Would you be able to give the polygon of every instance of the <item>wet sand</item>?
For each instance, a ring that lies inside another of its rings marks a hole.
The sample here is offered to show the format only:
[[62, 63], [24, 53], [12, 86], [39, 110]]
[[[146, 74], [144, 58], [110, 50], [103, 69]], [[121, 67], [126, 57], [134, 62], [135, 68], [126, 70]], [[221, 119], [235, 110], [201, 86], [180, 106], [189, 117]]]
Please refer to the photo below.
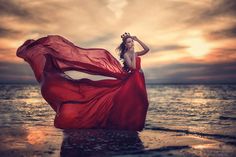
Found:
[[1, 130], [1, 137], [0, 152], [1, 156], [13, 157], [18, 156], [40, 156], [53, 157], [64, 156], [68, 157], [81, 156], [88, 157], [125, 156], [192, 156], [233, 156], [236, 152], [236, 146], [233, 144], [228, 144], [217, 140], [184, 133], [152, 130], [144, 130], [140, 132], [116, 130], [90, 129], [86, 129], [74, 130], [76, 129], [65, 130], [57, 129], [53, 127], [44, 127], [40, 126], [30, 127], [3, 128]]

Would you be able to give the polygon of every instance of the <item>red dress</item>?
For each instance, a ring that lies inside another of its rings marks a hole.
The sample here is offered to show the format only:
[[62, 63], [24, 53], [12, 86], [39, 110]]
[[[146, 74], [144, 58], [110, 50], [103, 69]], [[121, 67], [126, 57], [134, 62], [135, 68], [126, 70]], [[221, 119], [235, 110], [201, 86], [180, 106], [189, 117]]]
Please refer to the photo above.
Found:
[[[148, 100], [145, 83], [145, 78], [141, 68], [141, 58], [137, 56], [136, 59], [136, 69], [129, 72], [124, 71], [119, 61], [110, 54], [107, 50], [100, 48], [90, 48], [86, 49], [77, 46], [68, 40], [58, 35], [49, 35], [36, 40], [30, 39], [24, 42], [17, 50], [17, 56], [22, 58], [29, 63], [34, 72], [35, 76], [41, 87], [41, 93], [44, 98], [56, 113], [54, 121], [54, 126], [61, 129], [72, 128], [105, 128], [110, 129], [141, 130], [144, 128], [147, 110], [149, 105]], [[73, 79], [68, 76], [64, 72], [69, 70], [75, 70], [89, 74], [106, 76], [116, 78], [116, 79], [92, 80], [87, 78], [77, 79]]]

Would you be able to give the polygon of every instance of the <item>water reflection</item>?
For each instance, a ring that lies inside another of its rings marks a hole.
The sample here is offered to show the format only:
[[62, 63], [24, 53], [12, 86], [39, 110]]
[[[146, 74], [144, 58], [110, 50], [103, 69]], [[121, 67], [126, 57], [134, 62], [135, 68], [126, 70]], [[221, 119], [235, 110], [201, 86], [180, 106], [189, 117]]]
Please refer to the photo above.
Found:
[[77, 130], [71, 129], [69, 130], [65, 130], [63, 131], [64, 135], [64, 137], [61, 148], [61, 156], [65, 157], [66, 156], [70, 157], [77, 156], [96, 156], [114, 155], [119, 154], [119, 155], [127, 153], [133, 153], [144, 149], [144, 146], [138, 135], [138, 132], [133, 131], [117, 130], [111, 130], [95, 129], [97, 130], [89, 129], [83, 129]]
[[41, 131], [43, 130], [30, 128], [28, 129], [28, 133], [27, 137], [28, 143], [33, 144], [40, 144], [44, 143], [46, 139], [45, 134], [45, 132]]

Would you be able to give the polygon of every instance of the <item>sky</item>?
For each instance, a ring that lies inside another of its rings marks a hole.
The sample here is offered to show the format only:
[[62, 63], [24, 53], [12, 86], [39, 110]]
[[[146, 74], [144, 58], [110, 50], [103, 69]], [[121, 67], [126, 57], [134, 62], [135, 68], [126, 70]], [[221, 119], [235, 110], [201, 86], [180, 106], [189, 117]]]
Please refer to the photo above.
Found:
[[[95, 0], [88, 1], [80, 0], [9, 0], [0, 0], [0, 83], [37, 83], [34, 75], [28, 63], [16, 56], [16, 49], [28, 39], [36, 39], [53, 34], [61, 35], [80, 47], [87, 48], [106, 48], [113, 56], [119, 60], [119, 56], [115, 49], [121, 41], [120, 35], [126, 32], [136, 36], [150, 48], [149, 52], [141, 57], [141, 66], [145, 75], [146, 83], [236, 83], [236, 1], [232, 0], [202, 0], [198, 1], [180, 0]], [[83, 77], [87, 77], [96, 79], [96, 77], [82, 74], [74, 71], [65, 73], [76, 79]], [[142, 50], [142, 47], [135, 41], [135, 51]]]

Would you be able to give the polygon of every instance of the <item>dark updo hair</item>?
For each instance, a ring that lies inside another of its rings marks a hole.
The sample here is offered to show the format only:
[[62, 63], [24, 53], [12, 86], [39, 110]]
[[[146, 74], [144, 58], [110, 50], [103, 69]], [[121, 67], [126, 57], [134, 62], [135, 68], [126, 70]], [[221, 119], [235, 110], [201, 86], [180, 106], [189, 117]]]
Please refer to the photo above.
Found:
[[123, 67], [123, 71], [124, 70], [127, 72], [129, 72], [130, 69], [124, 59], [124, 55], [127, 50], [127, 48], [125, 46], [126, 40], [129, 38], [131, 38], [131, 36], [127, 36], [123, 38], [121, 44], [115, 49], [119, 51], [119, 56], [121, 61], [122, 59], [123, 65], [122, 69]]

